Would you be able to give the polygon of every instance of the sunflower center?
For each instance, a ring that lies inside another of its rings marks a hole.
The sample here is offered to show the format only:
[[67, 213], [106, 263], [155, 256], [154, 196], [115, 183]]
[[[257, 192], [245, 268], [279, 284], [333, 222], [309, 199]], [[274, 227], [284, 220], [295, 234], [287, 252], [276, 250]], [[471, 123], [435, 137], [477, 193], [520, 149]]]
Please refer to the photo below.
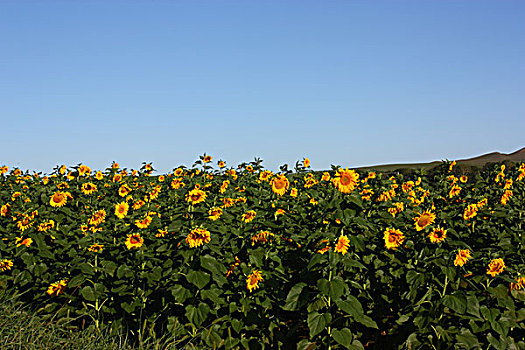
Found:
[[284, 181], [280, 180], [276, 180], [274, 184], [275, 188], [278, 189], [282, 189], [284, 186]]
[[429, 217], [425, 215], [420, 218], [418, 223], [420, 227], [423, 227], [428, 225], [430, 221], [430, 218]]
[[139, 241], [137, 237], [133, 236], [130, 238], [130, 242], [131, 244], [135, 244], [139, 243]]
[[342, 185], [346, 186], [346, 185], [350, 184], [351, 180], [349, 176], [348, 175], [344, 175], [342, 176], [340, 181]]

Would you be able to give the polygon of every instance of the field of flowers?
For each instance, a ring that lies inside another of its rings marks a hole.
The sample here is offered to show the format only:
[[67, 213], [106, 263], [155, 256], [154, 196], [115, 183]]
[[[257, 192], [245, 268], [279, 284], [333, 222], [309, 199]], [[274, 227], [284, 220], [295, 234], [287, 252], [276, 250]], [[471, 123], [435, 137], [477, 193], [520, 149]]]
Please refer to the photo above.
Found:
[[57, 319], [71, 320], [79, 328], [109, 326], [116, 331], [124, 329], [137, 338], [166, 332], [174, 336], [176, 348], [214, 348], [383, 349], [387, 348], [430, 349], [525, 349], [525, 237], [522, 225], [525, 212], [525, 164], [498, 164], [466, 174], [447, 161], [431, 174], [419, 173], [386, 175], [334, 167], [327, 172], [311, 172], [308, 158], [296, 163], [293, 171], [284, 167], [276, 174], [263, 168], [259, 159], [231, 168], [205, 154], [190, 169], [183, 166], [166, 175], [153, 175], [152, 165], [144, 163], [140, 170], [121, 169], [117, 163], [102, 171], [94, 171], [85, 165], [59, 166], [47, 175], [0, 167], [0, 289], [15, 295], [39, 312], [55, 314]]

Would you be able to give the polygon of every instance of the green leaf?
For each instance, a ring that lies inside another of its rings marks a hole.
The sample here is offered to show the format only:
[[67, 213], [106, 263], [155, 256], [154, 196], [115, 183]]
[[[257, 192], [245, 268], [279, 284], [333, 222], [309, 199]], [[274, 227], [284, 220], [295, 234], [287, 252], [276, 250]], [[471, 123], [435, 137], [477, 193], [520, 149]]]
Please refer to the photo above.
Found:
[[174, 285], [171, 289], [171, 293], [174, 297], [177, 303], [184, 303], [191, 295], [191, 293], [185, 288], [181, 285]]
[[361, 304], [357, 298], [351, 295], [350, 295], [347, 300], [340, 300], [336, 301], [337, 306], [342, 310], [348, 314], [354, 317], [354, 319], [364, 314], [363, 308]]
[[95, 293], [92, 287], [90, 286], [85, 286], [85, 287], [81, 289], [80, 293], [86, 300], [90, 301], [94, 301], [96, 300]]
[[209, 306], [206, 304], [201, 302], [198, 307], [194, 307], [193, 305], [187, 305], [185, 309], [186, 310], [185, 314], [189, 321], [198, 327], [205, 321], [208, 314], [210, 310]]
[[338, 300], [342, 296], [344, 292], [344, 288], [346, 285], [343, 279], [339, 276], [333, 278], [329, 285], [329, 296], [334, 300]]
[[207, 254], [208, 255], [201, 256], [200, 258], [201, 266], [212, 273], [217, 274], [221, 274], [225, 272], [224, 269], [225, 269], [223, 265], [218, 262], [215, 258]]
[[102, 270], [112, 277], [113, 277], [116, 269], [117, 269], [117, 265], [115, 262], [107, 260], [101, 262]]
[[76, 287], [80, 285], [85, 281], [85, 277], [82, 275], [78, 275], [74, 277], [68, 282], [68, 288], [71, 288]]
[[476, 336], [471, 333], [469, 329], [462, 328], [460, 334], [456, 334], [457, 345], [466, 347], [468, 349], [477, 349], [481, 348], [480, 344]]
[[443, 298], [443, 302], [442, 300], [444, 306], [448, 307], [454, 311], [459, 314], [464, 314], [466, 310], [467, 306], [467, 301], [466, 297], [462, 294], [458, 293], [451, 295], [447, 295]]
[[200, 271], [190, 270], [186, 276], [186, 278], [188, 282], [193, 284], [199, 288], [200, 289], [207, 285], [210, 280], [210, 276], [209, 274], [202, 271]]
[[318, 334], [324, 330], [331, 320], [331, 316], [329, 313], [321, 314], [317, 312], [313, 312], [308, 315], [308, 317], [307, 321], [310, 332], [310, 336], [311, 338]]
[[295, 311], [298, 305], [300, 295], [303, 289], [306, 285], [306, 283], [300, 282], [293, 286], [287, 296], [285, 306], [284, 304], [283, 310], [290, 311]]
[[352, 339], [352, 335], [351, 331], [347, 328], [344, 328], [340, 330], [334, 329], [332, 331], [332, 336], [335, 341], [341, 345], [347, 348], [350, 348]]
[[474, 295], [468, 295], [467, 298], [467, 307], [466, 311], [470, 314], [478, 317], [481, 318], [480, 311], [480, 307], [479, 302], [476, 296]]
[[378, 329], [377, 323], [370, 317], [366, 315], [360, 315], [362, 316], [354, 317], [354, 318], [356, 321], [362, 324], [367, 327], [372, 328]]

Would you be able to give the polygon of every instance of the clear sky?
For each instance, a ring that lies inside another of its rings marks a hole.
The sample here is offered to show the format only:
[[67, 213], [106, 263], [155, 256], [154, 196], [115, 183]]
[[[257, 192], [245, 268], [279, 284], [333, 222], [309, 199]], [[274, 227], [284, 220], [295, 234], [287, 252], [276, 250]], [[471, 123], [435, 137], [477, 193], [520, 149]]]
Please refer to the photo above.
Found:
[[494, 151], [509, 153], [525, 146], [525, 0], [454, 0], [323, 1], [296, 0], [262, 1], [202, 0], [55, 1], [1, 0], [0, 9], [0, 164], [49, 173], [55, 165], [84, 163], [95, 169], [106, 169], [114, 160], [128, 168], [139, 168], [144, 160], [152, 163], [161, 174], [181, 165], [190, 166], [204, 152], [233, 166], [262, 157], [264, 167], [277, 171], [280, 165], [310, 157], [313, 169], [329, 169], [331, 164], [352, 167], [377, 164], [460, 159]]

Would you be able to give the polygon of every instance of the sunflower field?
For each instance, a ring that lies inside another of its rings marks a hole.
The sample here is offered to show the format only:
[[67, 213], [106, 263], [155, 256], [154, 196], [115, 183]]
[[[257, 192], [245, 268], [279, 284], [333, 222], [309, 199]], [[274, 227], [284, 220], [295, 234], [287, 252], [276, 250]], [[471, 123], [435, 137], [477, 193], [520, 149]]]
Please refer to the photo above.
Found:
[[117, 163], [102, 171], [93, 171], [87, 165], [59, 166], [47, 175], [0, 167], [0, 290], [17, 296], [37, 312], [53, 314], [80, 329], [108, 326], [116, 332], [123, 329], [137, 339], [152, 333], [172, 335], [174, 348], [238, 349], [288, 348], [299, 349], [525, 349], [525, 226], [525, 164], [495, 164], [467, 174], [448, 161], [431, 173], [387, 174], [333, 167], [329, 172], [311, 171], [308, 158], [298, 162], [292, 171], [283, 166], [278, 174], [264, 169], [260, 159], [228, 169], [224, 161], [213, 162], [211, 156], [205, 154], [189, 168], [182, 166], [165, 175], [153, 175], [153, 165], [144, 163], [140, 170], [121, 169]]

